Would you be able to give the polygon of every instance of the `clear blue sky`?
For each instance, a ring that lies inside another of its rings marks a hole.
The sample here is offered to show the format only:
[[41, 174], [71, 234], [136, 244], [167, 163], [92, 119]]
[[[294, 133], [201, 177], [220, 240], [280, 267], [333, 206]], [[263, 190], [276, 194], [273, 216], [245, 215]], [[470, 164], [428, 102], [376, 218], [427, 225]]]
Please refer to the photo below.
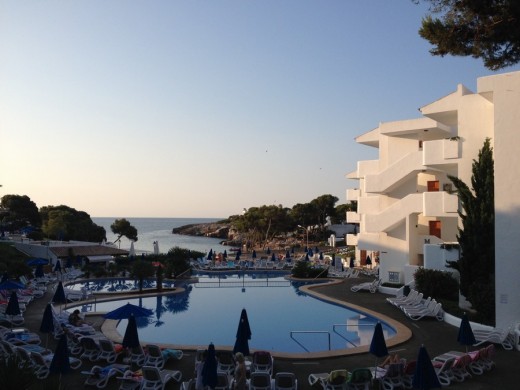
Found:
[[475, 92], [477, 77], [493, 74], [477, 58], [431, 57], [429, 44], [418, 36], [417, 32], [427, 7], [407, 1], [230, 0], [208, 1], [145, 0], [33, 1], [3, 0], [0, 4], [0, 185], [0, 194], [28, 195], [39, 207], [64, 204], [97, 217], [226, 217], [250, 207], [273, 204], [289, 207], [306, 202], [326, 193], [339, 197], [338, 204], [345, 203], [345, 191], [357, 184], [344, 176], [355, 169], [357, 160], [377, 158], [376, 150], [356, 144], [353, 138], [378, 126], [378, 122], [418, 118], [418, 108], [454, 91], [460, 82]]

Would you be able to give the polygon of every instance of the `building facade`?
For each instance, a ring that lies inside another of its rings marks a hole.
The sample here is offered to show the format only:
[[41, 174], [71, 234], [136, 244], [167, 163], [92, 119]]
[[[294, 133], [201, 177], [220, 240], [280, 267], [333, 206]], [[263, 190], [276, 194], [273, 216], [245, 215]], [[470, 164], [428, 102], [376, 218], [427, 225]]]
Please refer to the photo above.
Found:
[[[347, 244], [356, 246], [359, 259], [362, 264], [365, 253], [378, 253], [380, 261], [380, 277], [385, 281], [400, 283], [411, 282], [416, 267], [423, 266], [430, 268], [425, 250], [430, 245], [456, 242], [460, 222], [458, 215], [459, 202], [447, 175], [457, 176], [470, 186], [473, 165], [486, 138], [490, 138], [495, 163], [496, 313], [497, 326], [507, 326], [520, 320], [520, 262], [515, 259], [520, 251], [520, 180], [515, 172], [520, 154], [520, 71], [484, 77], [477, 80], [477, 93], [472, 92], [460, 84], [456, 91], [421, 108], [422, 117], [394, 122], [380, 123], [378, 127], [356, 138], [356, 142], [378, 149], [378, 160], [358, 161], [356, 171], [349, 173], [346, 178], [358, 180], [358, 189], [347, 190], [347, 201], [357, 201], [357, 212], [347, 212], [347, 223], [359, 223], [359, 233], [347, 235]], [[437, 259], [429, 263], [441, 264]]]

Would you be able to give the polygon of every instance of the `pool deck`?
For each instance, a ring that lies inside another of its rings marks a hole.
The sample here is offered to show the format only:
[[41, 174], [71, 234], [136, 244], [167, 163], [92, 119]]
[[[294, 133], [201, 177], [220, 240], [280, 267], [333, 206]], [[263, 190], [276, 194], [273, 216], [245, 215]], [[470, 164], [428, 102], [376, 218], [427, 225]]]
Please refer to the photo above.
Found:
[[[425, 345], [431, 358], [451, 350], [464, 350], [457, 342], [458, 328], [449, 324], [435, 320], [411, 321], [398, 309], [386, 302], [387, 294], [360, 292], [355, 293], [350, 291], [350, 286], [369, 280], [366, 276], [354, 279], [343, 279], [336, 283], [331, 283], [318, 287], [311, 287], [312, 292], [333, 300], [337, 303], [358, 306], [364, 311], [376, 315], [392, 325], [399, 324], [397, 335], [387, 342], [389, 353], [398, 353], [401, 358], [415, 359], [420, 346]], [[376, 358], [367, 351], [369, 347], [360, 347], [359, 351], [350, 351], [348, 355], [333, 353], [319, 353], [305, 359], [296, 359], [279, 355], [275, 357], [274, 372], [294, 372], [297, 376], [299, 389], [312, 389], [307, 380], [309, 373], [320, 373], [342, 368], [350, 369], [373, 366]], [[497, 345], [495, 359], [496, 365], [495, 369], [480, 376], [475, 376], [461, 383], [452, 383], [449, 388], [479, 390], [499, 388], [505, 390], [518, 388], [518, 375], [517, 370], [520, 364], [520, 351], [506, 351]], [[53, 292], [49, 290], [43, 298], [36, 300], [29, 305], [25, 314], [25, 326], [31, 330], [38, 333], [45, 305], [50, 301]], [[195, 351], [185, 350], [182, 360], [170, 360], [164, 368], [180, 370], [183, 374], [183, 381], [194, 377], [194, 369]], [[80, 371], [89, 370], [93, 363], [84, 361], [81, 368], [64, 376], [61, 383], [67, 388], [82, 388], [86, 377]], [[100, 328], [104, 319], [100, 316], [95, 316], [90, 319]], [[180, 385], [170, 381], [165, 389], [180, 389]], [[115, 380], [108, 383], [107, 389], [117, 389], [119, 384]], [[49, 348], [54, 349], [57, 340], [49, 339]], [[208, 340], [211, 340], [211, 333], [208, 329]], [[251, 325], [254, 338], [254, 324]], [[40, 334], [44, 341], [46, 334]], [[230, 344], [235, 342], [231, 339]]]

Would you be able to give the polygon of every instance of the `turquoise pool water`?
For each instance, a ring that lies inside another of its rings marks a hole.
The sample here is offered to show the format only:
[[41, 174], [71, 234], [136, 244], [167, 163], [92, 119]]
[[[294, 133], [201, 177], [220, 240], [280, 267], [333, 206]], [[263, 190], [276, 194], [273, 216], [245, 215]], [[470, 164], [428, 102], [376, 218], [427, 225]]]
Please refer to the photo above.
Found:
[[[335, 304], [331, 304], [303, 293], [298, 289], [304, 283], [287, 281], [280, 273], [261, 272], [257, 273], [240, 272], [217, 276], [200, 274], [198, 283], [187, 286], [185, 293], [98, 303], [91, 308], [83, 307], [83, 310], [110, 311], [128, 302], [153, 310], [154, 314], [150, 318], [137, 318], [140, 339], [144, 342], [199, 346], [204, 349], [209, 344], [234, 346], [241, 309], [246, 308], [253, 336], [249, 342], [250, 348], [288, 353], [302, 353], [341, 349], [370, 344], [376, 319]], [[391, 337], [396, 331], [383, 323], [385, 337]], [[122, 319], [117, 328], [120, 334], [124, 334], [127, 321]]]

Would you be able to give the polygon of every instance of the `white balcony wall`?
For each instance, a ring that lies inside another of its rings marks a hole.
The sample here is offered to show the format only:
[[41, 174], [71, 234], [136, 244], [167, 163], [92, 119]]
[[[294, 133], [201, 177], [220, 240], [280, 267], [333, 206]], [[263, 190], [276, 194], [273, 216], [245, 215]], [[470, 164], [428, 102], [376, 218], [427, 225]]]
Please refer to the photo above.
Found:
[[356, 212], [349, 211], [348, 210], [346, 214], [347, 222], [348, 223], [360, 223], [360, 214]]
[[380, 172], [376, 174], [367, 175], [365, 179], [365, 191], [369, 193], [383, 193], [394, 187], [398, 186], [402, 181], [410, 175], [414, 175], [419, 171], [425, 169], [422, 163], [422, 152], [417, 151], [406, 154], [406, 155]]
[[382, 211], [378, 213], [371, 212], [371, 214], [367, 214], [365, 220], [365, 230], [368, 232], [382, 232], [390, 230], [393, 228], [411, 214], [423, 212], [423, 199], [422, 194], [409, 194], [404, 198], [396, 202]]
[[347, 189], [346, 194], [346, 200], [349, 201], [358, 201], [358, 200], [360, 196], [360, 190], [358, 189]]
[[450, 160], [457, 159], [461, 157], [461, 146], [459, 140], [442, 139], [442, 140], [427, 141], [423, 143], [423, 159], [422, 164], [428, 166], [438, 165], [450, 163], [456, 163], [453, 161], [448, 161]]
[[363, 161], [359, 161], [358, 164], [358, 177], [364, 177], [369, 174], [375, 174], [379, 172], [379, 160], [365, 160]]
[[357, 246], [358, 244], [358, 235], [356, 234], [347, 234], [346, 237], [346, 244], [349, 246]]
[[442, 191], [438, 192], [423, 192], [423, 215], [429, 217], [427, 216], [436, 217], [458, 217], [457, 210], [458, 212], [458, 198], [455, 194], [450, 194], [447, 192]]
[[362, 196], [359, 198], [357, 210], [359, 214], [366, 214], [379, 213], [380, 209], [380, 197], [375, 195], [376, 196]]

